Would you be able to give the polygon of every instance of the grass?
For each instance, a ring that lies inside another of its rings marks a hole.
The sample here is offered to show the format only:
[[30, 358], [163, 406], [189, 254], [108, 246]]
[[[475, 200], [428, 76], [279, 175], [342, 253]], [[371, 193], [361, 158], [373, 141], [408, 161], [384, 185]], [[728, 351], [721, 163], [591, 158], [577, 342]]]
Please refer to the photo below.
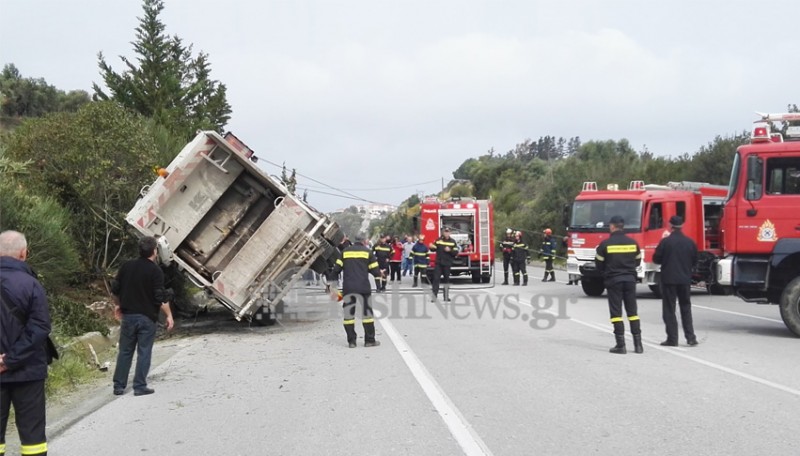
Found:
[[50, 365], [48, 378], [45, 385], [46, 393], [48, 397], [56, 397], [61, 395], [62, 393], [74, 390], [79, 386], [95, 379], [103, 377], [106, 374], [98, 370], [94, 363], [93, 357], [87, 347], [80, 343], [76, 343], [60, 350], [60, 359], [56, 360]]

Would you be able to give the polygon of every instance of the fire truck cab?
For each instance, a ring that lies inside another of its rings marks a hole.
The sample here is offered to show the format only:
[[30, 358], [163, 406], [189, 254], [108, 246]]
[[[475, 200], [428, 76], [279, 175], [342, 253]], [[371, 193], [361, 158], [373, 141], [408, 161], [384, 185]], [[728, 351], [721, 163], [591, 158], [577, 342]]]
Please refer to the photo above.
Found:
[[[490, 200], [478, 200], [466, 197], [454, 198], [444, 201], [431, 197], [422, 201], [419, 219], [419, 232], [425, 235], [425, 244], [430, 244], [439, 238], [444, 228], [450, 228], [450, 236], [459, 246], [460, 251], [451, 269], [451, 275], [470, 275], [473, 283], [489, 283], [493, 273], [495, 257], [493, 242], [493, 207]], [[435, 254], [431, 253], [428, 273], [431, 273], [436, 261]]]
[[[753, 129], [750, 143], [739, 147], [734, 158], [728, 194], [725, 202], [722, 223], [722, 251], [715, 264], [711, 279], [719, 291], [733, 293], [746, 301], [778, 304], [783, 321], [795, 335], [800, 336], [800, 124], [800, 113], [761, 114]], [[773, 122], [783, 122], [782, 132], [773, 132]]]
[[[700, 251], [721, 252], [720, 235], [720, 220], [722, 216], [722, 207], [728, 187], [694, 182], [671, 182], [665, 185], [647, 185], [641, 180], [630, 182], [627, 190], [618, 190], [617, 184], [610, 184], [606, 190], [598, 190], [596, 182], [586, 182], [572, 205], [568, 222], [568, 248], [567, 271], [572, 276], [579, 276], [583, 290], [588, 296], [600, 296], [604, 290], [603, 280], [595, 264], [596, 247], [609, 236], [609, 221], [612, 216], [619, 215], [625, 220], [624, 232], [637, 241], [644, 254], [637, 270], [638, 280], [648, 285], [656, 295], [660, 295], [659, 280], [660, 266], [652, 261], [654, 251], [661, 239], [670, 234], [669, 219], [676, 214], [685, 220], [683, 231], [696, 242]], [[709, 271], [715, 254], [704, 262]]]

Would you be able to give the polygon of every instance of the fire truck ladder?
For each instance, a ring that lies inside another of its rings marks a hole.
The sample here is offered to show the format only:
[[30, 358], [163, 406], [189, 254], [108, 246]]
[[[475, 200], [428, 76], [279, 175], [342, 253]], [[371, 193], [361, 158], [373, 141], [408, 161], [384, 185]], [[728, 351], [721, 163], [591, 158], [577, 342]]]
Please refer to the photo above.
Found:
[[492, 242], [490, 236], [490, 229], [489, 210], [487, 202], [479, 202], [479, 242], [480, 240], [479, 253], [480, 271], [481, 277], [485, 277], [491, 274], [492, 265], [491, 262], [491, 256]]

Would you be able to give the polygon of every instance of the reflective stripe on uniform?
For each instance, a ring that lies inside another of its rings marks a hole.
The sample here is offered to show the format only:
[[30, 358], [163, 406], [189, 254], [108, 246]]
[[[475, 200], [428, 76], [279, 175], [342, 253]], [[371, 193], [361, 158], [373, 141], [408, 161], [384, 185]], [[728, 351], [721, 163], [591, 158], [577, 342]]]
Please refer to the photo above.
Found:
[[634, 244], [627, 245], [607, 245], [607, 254], [626, 253], [635, 253], [638, 247]]
[[363, 324], [372, 323], [374, 323], [374, 318], [364, 318], [362, 321]]
[[416, 264], [415, 267], [418, 268], [426, 268], [429, 266], [425, 264]]
[[609, 320], [613, 323], [619, 322], [623, 322], [623, 319], [620, 317], [613, 317]]
[[40, 443], [42, 444], [28, 445], [21, 445], [21, 455], [35, 455], [45, 453], [47, 452], [47, 443]]
[[337, 259], [336, 262], [337, 265], [341, 267], [343, 267], [343, 263], [341, 259]]
[[597, 256], [595, 257], [597, 261], [604, 261], [604, 257], [598, 254], [599, 255], [595, 255]]
[[344, 325], [354, 325], [355, 323], [355, 319], [345, 319], [343, 322]]
[[429, 252], [412, 252], [413, 255], [418, 256], [427, 256]]
[[4, 443], [0, 443], [0, 454], [4, 454], [5, 453], [5, 449], [6, 445]]
[[368, 265], [368, 269], [378, 268], [379, 265], [377, 261], [373, 262]]
[[640, 260], [642, 257], [642, 255], [640, 251], [635, 257], [635, 259]]
[[384, 251], [388, 252], [393, 250], [392, 249], [388, 247], [384, 247], [378, 246], [373, 250], [380, 251]]
[[343, 258], [346, 259], [352, 259], [356, 258], [363, 259], [369, 259], [369, 252], [367, 251], [347, 251], [343, 252]]
[[456, 245], [456, 243], [454, 242], [450, 242], [441, 240], [437, 240], [436, 243], [437, 244], [449, 247], [455, 247]]
[[639, 320], [639, 316], [635, 315], [633, 316], [629, 316], [628, 319], [630, 321], [634, 321]]

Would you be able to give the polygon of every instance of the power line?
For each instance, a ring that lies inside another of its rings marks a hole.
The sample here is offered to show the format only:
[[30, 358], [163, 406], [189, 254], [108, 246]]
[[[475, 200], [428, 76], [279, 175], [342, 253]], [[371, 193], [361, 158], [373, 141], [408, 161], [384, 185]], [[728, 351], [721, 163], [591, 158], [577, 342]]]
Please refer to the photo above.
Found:
[[[332, 194], [328, 193], [329, 195], [334, 196], [356, 200], [378, 205], [390, 205], [390, 204], [369, 200], [344, 190], [335, 187], [300, 173], [295, 171], [294, 171], [296, 175], [304, 178], [321, 185], [334, 191], [342, 193], [343, 195]], [[283, 165], [279, 165], [275, 163], [265, 159], [259, 157], [259, 161], [263, 161], [269, 164], [279, 168], [283, 169], [286, 167]], [[318, 194], [322, 192], [317, 191]]]
[[[395, 190], [399, 189], [412, 188], [417, 186], [429, 184], [434, 183], [439, 183], [439, 178], [429, 181], [412, 184], [401, 186], [390, 187], [368, 188], [343, 188], [340, 190], [351, 191], [374, 191]], [[310, 188], [308, 189], [319, 188], [326, 188], [324, 187], [316, 187], [312, 186], [304, 185], [304, 188]]]

